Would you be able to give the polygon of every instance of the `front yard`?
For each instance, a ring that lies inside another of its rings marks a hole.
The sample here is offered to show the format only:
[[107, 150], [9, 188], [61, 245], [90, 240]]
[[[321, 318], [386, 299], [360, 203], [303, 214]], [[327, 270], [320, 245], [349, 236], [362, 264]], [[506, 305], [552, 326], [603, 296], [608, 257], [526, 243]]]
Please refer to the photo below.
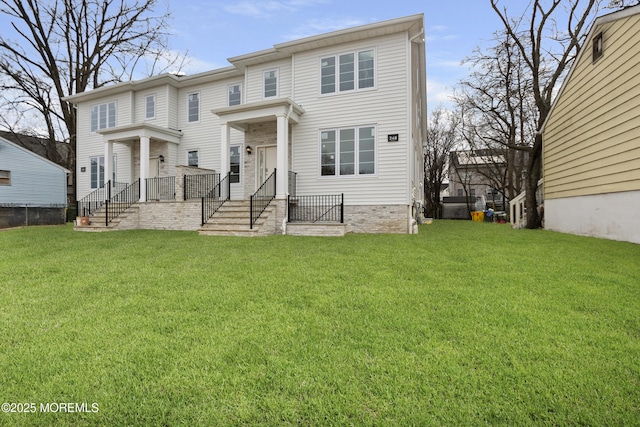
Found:
[[129, 231], [97, 234], [73, 232], [70, 227], [35, 227], [0, 232], [0, 404], [4, 402], [0, 425], [466, 425], [640, 425], [640, 245], [563, 235], [546, 231], [512, 230], [506, 225], [465, 222], [438, 221], [421, 227], [419, 236], [349, 235], [343, 238], [307, 238], [279, 236], [252, 239], [207, 237], [188, 232]]

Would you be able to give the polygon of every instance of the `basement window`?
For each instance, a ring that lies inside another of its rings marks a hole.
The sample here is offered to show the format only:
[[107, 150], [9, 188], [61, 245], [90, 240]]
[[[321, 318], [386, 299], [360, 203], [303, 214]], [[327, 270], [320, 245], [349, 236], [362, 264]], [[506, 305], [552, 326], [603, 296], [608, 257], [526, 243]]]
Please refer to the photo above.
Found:
[[0, 170], [0, 186], [10, 186], [11, 184], [11, 172], [6, 170]]
[[601, 31], [593, 40], [593, 62], [595, 63], [599, 58], [603, 56], [603, 34]]

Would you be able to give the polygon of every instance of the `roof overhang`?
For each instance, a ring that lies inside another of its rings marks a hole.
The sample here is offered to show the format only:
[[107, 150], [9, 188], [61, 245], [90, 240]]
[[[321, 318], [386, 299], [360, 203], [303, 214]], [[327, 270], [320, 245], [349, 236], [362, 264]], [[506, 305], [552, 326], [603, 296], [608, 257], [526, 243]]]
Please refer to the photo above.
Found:
[[216, 115], [220, 118], [220, 124], [225, 124], [243, 131], [247, 129], [248, 124], [274, 120], [279, 116], [286, 116], [290, 122], [296, 123], [300, 123], [300, 117], [305, 111], [301, 106], [289, 98], [278, 98], [280, 99], [269, 100], [223, 108], [212, 110], [212, 113]]
[[187, 76], [183, 76], [172, 74], [163, 74], [135, 81], [126, 81], [76, 94], [62, 98], [62, 100], [75, 104], [104, 97], [106, 95], [110, 96], [131, 91], [143, 90], [161, 85], [166, 85], [178, 88], [199, 84], [203, 84], [236, 77], [242, 77], [244, 72], [233, 66], [232, 66]]
[[552, 103], [551, 107], [547, 116], [539, 131], [540, 133], [544, 133], [545, 129], [550, 118], [554, 112], [557, 102], [562, 95], [567, 84], [572, 77], [576, 67], [580, 64], [583, 56], [591, 52], [587, 47], [591, 44], [592, 39], [597, 35], [601, 26], [608, 23], [640, 14], [640, 5], [628, 7], [621, 10], [610, 13], [599, 17], [595, 19], [585, 40], [579, 52], [561, 85]]
[[372, 23], [295, 40], [274, 45], [273, 48], [230, 58], [227, 60], [232, 64], [241, 69], [247, 66], [285, 58], [299, 52], [328, 47], [346, 43], [359, 41], [401, 32], [406, 32], [415, 27], [422, 29], [424, 20], [424, 14], [417, 14], [404, 17]]
[[105, 141], [120, 142], [126, 142], [138, 139], [141, 137], [147, 137], [151, 139], [170, 142], [176, 144], [180, 144], [181, 138], [184, 134], [179, 130], [169, 129], [147, 123], [139, 123], [101, 130], [97, 132], [102, 135]]

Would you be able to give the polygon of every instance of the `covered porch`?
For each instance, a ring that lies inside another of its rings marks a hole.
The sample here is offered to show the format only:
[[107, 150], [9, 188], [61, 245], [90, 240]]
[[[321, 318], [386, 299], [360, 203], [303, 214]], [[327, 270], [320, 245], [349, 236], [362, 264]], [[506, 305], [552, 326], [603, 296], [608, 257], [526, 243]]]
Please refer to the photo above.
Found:
[[[146, 201], [148, 198], [146, 181], [151, 178], [156, 178], [167, 175], [173, 164], [170, 165], [166, 162], [176, 158], [173, 154], [177, 149], [183, 135], [181, 131], [161, 127], [145, 123], [106, 129], [99, 132], [103, 137], [104, 143], [104, 153], [105, 159], [113, 158], [114, 144], [121, 144], [129, 146], [129, 162], [131, 169], [126, 175], [130, 176], [130, 183], [140, 180], [140, 200]], [[112, 162], [105, 161], [104, 170], [104, 183], [111, 182], [115, 185], [112, 175]]]
[[231, 129], [235, 129], [244, 133], [244, 144], [242, 148], [242, 153], [244, 160], [239, 166], [242, 178], [236, 191], [232, 191], [232, 195], [236, 198], [246, 200], [251, 197], [275, 170], [275, 198], [284, 201], [289, 193], [290, 168], [291, 169], [292, 126], [299, 123], [304, 109], [289, 98], [284, 98], [234, 106], [211, 111], [220, 118], [221, 146], [221, 165], [220, 172], [221, 176], [225, 176], [233, 166], [231, 162]]

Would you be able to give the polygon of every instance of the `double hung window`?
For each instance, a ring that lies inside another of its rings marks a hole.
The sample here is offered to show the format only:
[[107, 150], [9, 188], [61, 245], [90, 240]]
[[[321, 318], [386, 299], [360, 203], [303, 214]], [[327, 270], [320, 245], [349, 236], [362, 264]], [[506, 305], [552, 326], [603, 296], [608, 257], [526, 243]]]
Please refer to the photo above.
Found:
[[199, 154], [198, 150], [191, 150], [193, 151], [188, 151], [187, 156], [187, 160], [188, 166], [198, 167], [199, 163]]
[[156, 95], [155, 94], [146, 96], [145, 101], [145, 119], [154, 119], [155, 117], [156, 101]]
[[198, 122], [200, 120], [199, 116], [200, 108], [200, 100], [199, 93], [192, 93], [188, 95], [188, 123]]
[[229, 85], [228, 88], [228, 106], [240, 105], [241, 103], [241, 87], [240, 83], [235, 85]]
[[276, 69], [274, 70], [268, 70], [263, 73], [264, 78], [264, 98], [277, 97], [278, 95], [278, 70]]

